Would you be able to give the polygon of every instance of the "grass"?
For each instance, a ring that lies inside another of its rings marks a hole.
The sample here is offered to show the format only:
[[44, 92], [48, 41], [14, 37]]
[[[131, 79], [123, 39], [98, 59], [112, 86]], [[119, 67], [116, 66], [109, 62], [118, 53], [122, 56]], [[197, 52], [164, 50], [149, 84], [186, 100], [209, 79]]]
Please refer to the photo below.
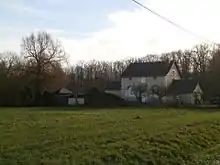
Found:
[[166, 109], [157, 109], [153, 110], [147, 109], [125, 109], [121, 110], [117, 109], [111, 110], [76, 110], [72, 111], [68, 108], [60, 109], [48, 109], [23, 108], [13, 109], [6, 108], [0, 110], [0, 165], [28, 165], [72, 165], [93, 165], [112, 164], [117, 165], [121, 164], [130, 165], [148, 165], [161, 164], [165, 165], [192, 164], [214, 164], [214, 161], [220, 153], [220, 112]]

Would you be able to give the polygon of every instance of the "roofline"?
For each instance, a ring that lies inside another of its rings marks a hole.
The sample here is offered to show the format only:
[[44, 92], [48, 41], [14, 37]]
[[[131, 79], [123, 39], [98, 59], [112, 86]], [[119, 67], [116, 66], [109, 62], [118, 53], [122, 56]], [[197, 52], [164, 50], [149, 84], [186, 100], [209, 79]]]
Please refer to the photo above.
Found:
[[182, 76], [178, 66], [176, 62], [177, 61], [172, 61], [168, 71], [165, 76], [167, 76], [167, 75], [169, 72], [172, 66], [175, 65], [179, 74], [180, 78], [182, 78]]
[[105, 91], [120, 91], [122, 89], [105, 89]]
[[[171, 68], [173, 64], [175, 64], [177, 69], [180, 76], [181, 78], [181, 74], [179, 68], [176, 63], [175, 61], [170, 61], [172, 62], [168, 63], [170, 65], [168, 70], [167, 73], [163, 76], [156, 76], [159, 77], [164, 77], [169, 73], [170, 69]], [[136, 62], [130, 63], [127, 67], [127, 68], [132, 64], [138, 64], [153, 63], [165, 63], [165, 61], [157, 61], [153, 62]], [[140, 77], [155, 77], [153, 76], [124, 76], [124, 70], [122, 74], [121, 73], [121, 78], [126, 78], [137, 77], [135, 78]]]
[[[199, 81], [196, 81], [196, 83], [195, 87], [191, 92], [187, 93], [183, 93], [175, 94], [169, 93], [164, 96], [170, 96], [179, 95], [192, 94], [195, 90], [198, 85], [199, 85], [199, 86], [203, 94], [204, 92], [201, 86]], [[190, 79], [182, 79], [178, 80], [173, 80], [175, 81], [179, 81], [188, 80]]]
[[165, 77], [166, 75], [162, 76], [123, 76], [120, 78], [141, 78], [154, 77]]

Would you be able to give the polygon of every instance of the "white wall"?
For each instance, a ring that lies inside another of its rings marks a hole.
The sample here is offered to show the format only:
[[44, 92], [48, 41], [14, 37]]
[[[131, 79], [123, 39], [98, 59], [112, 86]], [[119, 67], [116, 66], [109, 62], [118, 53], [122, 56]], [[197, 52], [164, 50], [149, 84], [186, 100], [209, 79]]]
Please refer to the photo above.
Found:
[[[186, 105], [195, 104], [195, 98], [193, 94], [181, 94], [183, 95], [178, 95], [180, 99], [181, 102]], [[168, 104], [174, 104], [176, 102], [176, 98], [175, 100], [174, 96], [166, 96], [162, 98], [163, 103]]]
[[[74, 98], [69, 98], [68, 100], [68, 104], [71, 105], [76, 105], [76, 99]], [[85, 99], [83, 98], [77, 98], [78, 104], [80, 105], [84, 105], [85, 103]]]
[[149, 88], [153, 86], [154, 85], [160, 86], [161, 87], [165, 87], [165, 77], [154, 77], [156, 78], [152, 77], [134, 77], [130, 79], [128, 78], [122, 78], [121, 85], [121, 89], [127, 89], [128, 86], [133, 85], [137, 85], [143, 83], [147, 83], [149, 86]]
[[121, 98], [122, 98], [129, 101], [136, 101], [136, 96], [132, 93], [130, 89], [121, 89]]
[[[165, 86], [165, 77], [132, 77], [134, 78], [129, 79], [131, 78], [122, 78], [121, 83], [121, 96], [124, 98], [128, 97], [128, 91], [127, 91], [129, 86], [137, 85], [143, 83], [147, 83], [148, 85], [149, 90], [152, 86], [156, 85], [162, 88], [166, 87]], [[129, 96], [132, 97], [136, 97], [134, 96]]]

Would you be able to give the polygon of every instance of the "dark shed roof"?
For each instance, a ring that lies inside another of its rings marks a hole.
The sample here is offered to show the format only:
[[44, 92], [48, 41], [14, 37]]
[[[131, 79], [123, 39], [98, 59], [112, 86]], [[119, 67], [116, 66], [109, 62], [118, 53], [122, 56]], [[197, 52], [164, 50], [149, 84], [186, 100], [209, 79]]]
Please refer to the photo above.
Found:
[[170, 87], [168, 89], [167, 94], [170, 95], [186, 94], [192, 93], [195, 89], [198, 83], [198, 81], [192, 80], [174, 80]]
[[114, 81], [107, 83], [107, 84], [105, 89], [108, 90], [120, 90], [121, 88], [121, 82], [119, 81]]
[[172, 66], [173, 62], [171, 63], [164, 62], [158, 61], [160, 62], [156, 62], [138, 63], [134, 63], [130, 64], [124, 72], [123, 71], [122, 77], [126, 78], [127, 77], [148, 77], [161, 76], [165, 76], [168, 72], [169, 71], [171, 66]]

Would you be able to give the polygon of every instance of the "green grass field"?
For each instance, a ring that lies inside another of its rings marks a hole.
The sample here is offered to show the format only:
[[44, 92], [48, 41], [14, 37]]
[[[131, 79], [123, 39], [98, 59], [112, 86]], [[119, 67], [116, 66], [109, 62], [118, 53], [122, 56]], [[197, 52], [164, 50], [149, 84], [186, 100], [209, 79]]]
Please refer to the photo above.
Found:
[[0, 109], [0, 164], [5, 165], [40, 165], [38, 164], [47, 165], [100, 165], [104, 164], [147, 165], [160, 164], [164, 165], [193, 164], [214, 164], [213, 159], [220, 155], [220, 112], [213, 112], [193, 110], [155, 109], [156, 110], [142, 109], [125, 109], [121, 110], [117, 109], [109, 110], [84, 110], [58, 109], [36, 109], [32, 108], [20, 109], [6, 109]]

